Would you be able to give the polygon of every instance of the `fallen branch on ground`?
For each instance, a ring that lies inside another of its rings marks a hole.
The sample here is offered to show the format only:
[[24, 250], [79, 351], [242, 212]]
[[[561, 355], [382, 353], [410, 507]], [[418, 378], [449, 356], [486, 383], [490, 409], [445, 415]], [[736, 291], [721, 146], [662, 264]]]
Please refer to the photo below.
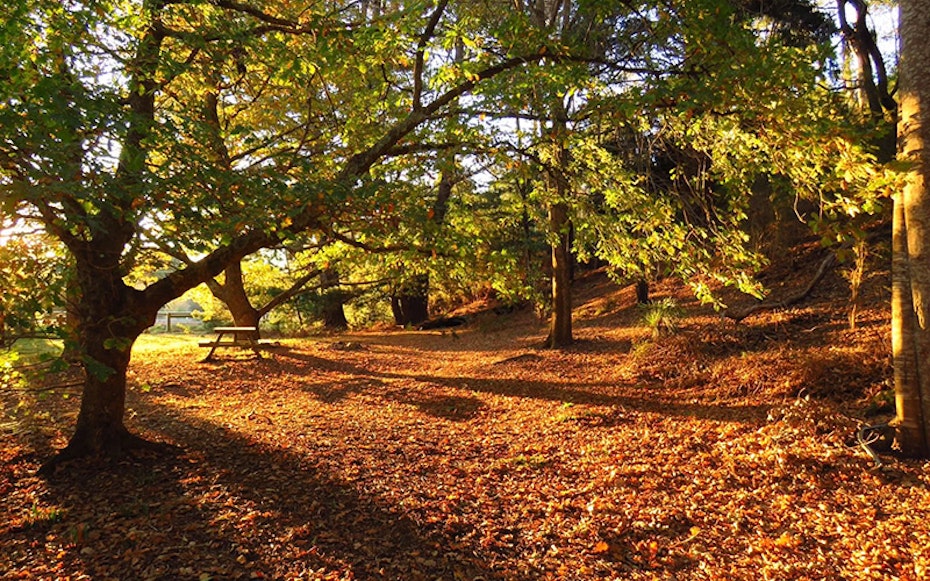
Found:
[[837, 262], [835, 255], [831, 252], [821, 263], [815, 275], [811, 280], [801, 291], [780, 300], [764, 301], [739, 310], [728, 309], [724, 314], [725, 317], [734, 321], [739, 322], [748, 317], [759, 312], [769, 311], [790, 306], [800, 302], [807, 298], [824, 277]]

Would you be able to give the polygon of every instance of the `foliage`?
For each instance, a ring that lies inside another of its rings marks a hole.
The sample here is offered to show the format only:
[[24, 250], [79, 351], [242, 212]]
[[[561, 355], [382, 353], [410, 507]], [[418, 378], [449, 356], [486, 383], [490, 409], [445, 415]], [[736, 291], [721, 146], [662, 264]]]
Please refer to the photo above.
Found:
[[12, 351], [0, 351], [0, 390], [7, 390], [21, 386], [23, 382], [23, 378], [16, 368], [19, 358], [17, 353]]
[[668, 297], [644, 305], [640, 305], [643, 311], [642, 320], [644, 325], [651, 330], [653, 337], [657, 338], [664, 334], [674, 334], [677, 330], [678, 324], [684, 313], [677, 303], [674, 298]]
[[20, 336], [35, 333], [55, 333], [60, 327], [64, 316], [66, 284], [69, 279], [69, 272], [60, 248], [45, 237], [26, 232], [8, 235], [0, 239], [0, 277], [4, 282], [4, 291], [0, 297], [0, 345], [6, 346]]
[[[737, 13], [731, 2], [669, 2], [655, 11], [634, 9], [625, 3], [568, 3], [576, 27], [561, 29], [530, 11], [499, 11], [491, 4], [452, 3], [426, 48], [417, 41], [425, 5], [398, 5], [379, 13], [352, 13], [368, 24], [350, 30], [330, 12], [303, 12], [307, 34], [280, 26], [257, 34], [248, 12], [181, 3], [163, 7], [159, 14], [57, 9], [43, 14], [44, 2], [24, 2], [11, 10], [7, 34], [24, 38], [43, 32], [54, 41], [33, 55], [10, 52], [11, 61], [32, 60], [39, 76], [17, 75], [21, 92], [9, 92], [4, 123], [12, 126], [15, 115], [37, 116], [34, 129], [13, 135], [6, 148], [10, 157], [43, 134], [70, 131], [71, 138], [46, 145], [43, 159], [56, 168], [77, 153], [96, 170], [82, 172], [79, 187], [59, 183], [100, 216], [112, 211], [128, 219], [146, 235], [123, 255], [127, 273], [135, 265], [162, 277], [183, 266], [167, 256], [208, 252], [249, 230], [284, 231], [308, 205], [321, 208], [333, 230], [374, 248], [403, 248], [398, 252], [356, 260], [359, 269], [391, 280], [428, 272], [440, 298], [492, 288], [508, 302], [539, 298], [543, 207], [553, 201], [545, 183], [553, 144], [543, 142], [554, 99], [564, 102], [568, 114], [573, 216], [579, 255], [595, 254], [611, 262], [622, 277], [671, 273], [692, 281], [700, 297], [714, 301], [699, 275], [708, 275], [757, 295], [762, 291], [749, 276], [760, 265], [741, 230], [749, 187], [760, 174], [791, 186], [785, 195], [815, 195], [823, 202], [814, 224], [827, 240], [843, 236], [849, 215], [880, 211], [880, 199], [892, 185], [868, 157], [835, 129], [843, 107], [816, 88], [825, 57], [818, 45], [779, 34], [763, 35], [751, 11]], [[426, 121], [409, 135], [407, 153], [388, 156], [350, 187], [334, 183], [341, 164], [409, 111], [411, 100], [438, 95], [476, 74], [499, 54], [516, 55], [542, 52], [553, 56], [480, 83], [456, 116]], [[138, 119], [122, 108], [136, 48], [152, 17], [166, 27], [157, 82], [145, 178], [134, 192], [115, 193], [111, 141], [125, 138]], [[435, 185], [450, 156], [469, 177], [456, 183], [447, 219], [433, 222]], [[767, 17], [793, 22], [797, 31], [820, 28], [801, 5]], [[291, 22], [296, 8], [273, 4], [261, 18]], [[648, 168], [650, 155], [666, 156], [674, 168]], [[44, 189], [9, 201], [43, 204]], [[78, 112], [65, 128], [52, 109]], [[65, 212], [73, 231], [81, 230], [81, 213]], [[630, 136], [651, 147], [623, 152]], [[421, 64], [429, 82], [418, 84], [411, 78]], [[97, 51], [113, 55], [98, 62], [80, 57]], [[17, 176], [40, 182], [53, 174], [44, 169], [34, 176]], [[686, 165], [705, 156], [697, 174]], [[695, 183], [710, 184], [695, 196]]]

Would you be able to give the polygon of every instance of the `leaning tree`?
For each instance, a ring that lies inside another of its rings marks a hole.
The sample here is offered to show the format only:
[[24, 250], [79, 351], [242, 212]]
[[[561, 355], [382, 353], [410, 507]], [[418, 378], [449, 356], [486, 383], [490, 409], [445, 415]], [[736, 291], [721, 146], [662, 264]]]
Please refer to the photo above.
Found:
[[[365, 194], [367, 172], [423, 123], [448, 112], [451, 104], [489, 78], [539, 58], [539, 52], [479, 51], [457, 68], [444, 67], [438, 59], [447, 36], [457, 33], [442, 25], [448, 2], [402, 2], [365, 20], [339, 3], [293, 2], [258, 5], [228, 0], [61, 3], [56, 0], [17, 0], [0, 7], [0, 79], [0, 178], [3, 212], [40, 225], [68, 249], [77, 285], [77, 343], [86, 377], [76, 426], [68, 445], [45, 466], [88, 454], [114, 455], [149, 444], [124, 426], [126, 375], [134, 340], [155, 321], [157, 309], [251, 253], [278, 243], [292, 233], [328, 230], [346, 201]], [[126, 282], [135, 260], [157, 245], [152, 240], [176, 238], [202, 245], [203, 257], [137, 289]]]

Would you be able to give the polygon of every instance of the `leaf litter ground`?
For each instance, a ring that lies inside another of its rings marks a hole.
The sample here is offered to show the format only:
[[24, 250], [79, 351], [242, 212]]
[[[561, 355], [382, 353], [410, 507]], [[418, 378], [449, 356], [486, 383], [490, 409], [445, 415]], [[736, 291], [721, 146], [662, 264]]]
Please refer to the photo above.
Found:
[[[631, 292], [594, 275], [579, 290], [575, 347], [562, 351], [537, 350], [545, 331], [531, 314], [482, 315], [457, 333], [389, 331], [290, 341], [260, 361], [235, 354], [214, 363], [200, 363], [203, 353], [193, 346], [137, 353], [132, 364], [127, 417], [131, 430], [182, 447], [178, 455], [139, 457], [115, 464], [74, 463], [45, 480], [33, 476], [37, 467], [71, 432], [79, 398], [64, 391], [7, 393], [0, 453], [0, 572], [4, 579], [440, 579], [476, 581], [532, 579], [920, 579], [930, 574], [930, 468], [885, 456], [882, 469], [854, 444], [855, 430], [888, 409], [880, 395], [890, 375], [884, 284], [876, 284], [874, 307], [861, 309], [857, 330], [848, 330], [842, 280], [837, 277], [802, 307], [760, 315], [737, 326], [690, 305], [675, 334], [654, 337], [643, 326]], [[684, 293], [669, 284], [653, 290], [659, 296]]]

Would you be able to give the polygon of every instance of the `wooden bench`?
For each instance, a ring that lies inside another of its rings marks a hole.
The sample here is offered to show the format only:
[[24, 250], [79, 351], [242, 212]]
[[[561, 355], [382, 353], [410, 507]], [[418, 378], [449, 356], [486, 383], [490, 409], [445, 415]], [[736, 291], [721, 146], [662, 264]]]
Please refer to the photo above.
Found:
[[[256, 327], [216, 327], [212, 330], [217, 334], [216, 340], [204, 341], [199, 342], [199, 347], [210, 347], [210, 351], [204, 359], [204, 361], [209, 361], [217, 348], [222, 347], [246, 348], [250, 349], [260, 358], [262, 357], [259, 349], [261, 344], [253, 337], [257, 330]], [[224, 340], [222, 339], [230, 335], [232, 339]]]

